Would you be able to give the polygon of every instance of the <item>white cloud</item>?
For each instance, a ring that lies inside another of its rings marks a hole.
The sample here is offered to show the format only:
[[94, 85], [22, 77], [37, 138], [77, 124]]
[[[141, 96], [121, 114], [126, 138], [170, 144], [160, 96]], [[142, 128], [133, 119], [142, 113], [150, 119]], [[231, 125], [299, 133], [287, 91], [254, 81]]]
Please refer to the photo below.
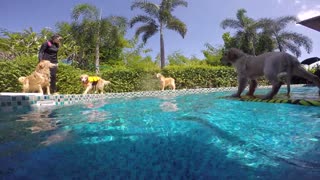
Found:
[[278, 0], [276, 1], [280, 4], [282, 1], [283, 0]]
[[302, 2], [299, 0], [295, 0], [295, 4], [300, 4]]
[[300, 21], [303, 20], [308, 19], [313, 17], [318, 16], [320, 15], [320, 10], [312, 9], [308, 10], [304, 10], [300, 12], [299, 12], [297, 16]]

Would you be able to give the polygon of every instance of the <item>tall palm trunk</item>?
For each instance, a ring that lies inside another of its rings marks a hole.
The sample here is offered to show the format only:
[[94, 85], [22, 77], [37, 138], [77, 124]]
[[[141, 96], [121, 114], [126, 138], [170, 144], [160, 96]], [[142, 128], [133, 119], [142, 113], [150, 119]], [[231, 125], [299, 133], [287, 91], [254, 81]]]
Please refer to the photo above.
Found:
[[164, 46], [163, 31], [162, 26], [161, 24], [160, 31], [160, 50], [161, 64], [161, 69], [163, 69], [165, 65], [165, 55]]
[[95, 69], [97, 76], [100, 72], [99, 63], [101, 62], [99, 61], [100, 55], [100, 24], [101, 18], [98, 22], [97, 35], [96, 45], [95, 52]]
[[278, 47], [279, 51], [282, 52], [283, 52], [283, 48], [282, 47], [279, 39], [277, 35], [275, 36], [276, 38], [275, 37]]
[[99, 63], [99, 54], [100, 56], [99, 49], [100, 49], [99, 44], [98, 38], [99, 39], [98, 37], [95, 50], [95, 69], [97, 76], [100, 72]]
[[256, 44], [256, 39], [255, 35], [252, 39], [252, 52], [255, 57], [256, 55], [256, 48], [255, 47], [257, 43]]
[[248, 42], [249, 50], [248, 48], [249, 53], [250, 53], [255, 56], [256, 54], [255, 50], [255, 46], [254, 37], [253, 37], [250, 35], [246, 37], [246, 38]]

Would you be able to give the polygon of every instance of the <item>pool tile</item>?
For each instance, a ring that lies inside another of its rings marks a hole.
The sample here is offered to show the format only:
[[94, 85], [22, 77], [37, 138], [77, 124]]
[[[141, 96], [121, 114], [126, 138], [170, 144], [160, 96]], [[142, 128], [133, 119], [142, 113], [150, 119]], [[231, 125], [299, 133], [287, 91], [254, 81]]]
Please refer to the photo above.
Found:
[[224, 91], [233, 91], [237, 89], [236, 87], [228, 87], [226, 88], [210, 88], [188, 89], [182, 89], [173, 91], [169, 90], [161, 91], [144, 91], [138, 92], [118, 93], [96, 94], [89, 94], [85, 95], [81, 94], [59, 95], [51, 95], [37, 96], [33, 95], [21, 96], [0, 96], [0, 100], [1, 104], [0, 108], [0, 112], [7, 112], [17, 109], [11, 107], [17, 107], [15, 106], [26, 107], [30, 107], [30, 105], [35, 105], [39, 101], [50, 100], [54, 101], [56, 106], [70, 105], [72, 104], [88, 102], [108, 98], [121, 98], [126, 97], [124, 98], [143, 97], [153, 97], [171, 95], [179, 95], [204, 93]]

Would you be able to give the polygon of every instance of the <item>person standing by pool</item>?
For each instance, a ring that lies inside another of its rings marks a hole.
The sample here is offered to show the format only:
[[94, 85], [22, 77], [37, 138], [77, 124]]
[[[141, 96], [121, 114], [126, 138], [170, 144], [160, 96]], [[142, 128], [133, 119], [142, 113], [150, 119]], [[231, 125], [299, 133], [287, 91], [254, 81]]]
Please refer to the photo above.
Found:
[[[38, 58], [40, 63], [41, 60], [49, 60], [51, 63], [58, 64], [58, 60], [57, 56], [60, 45], [60, 40], [62, 40], [62, 36], [58, 34], [54, 34], [51, 38], [51, 39], [43, 43], [40, 48]], [[52, 93], [56, 93], [57, 89], [56, 84], [57, 78], [56, 73], [57, 75], [58, 66], [56, 66], [50, 69], [50, 90]]]

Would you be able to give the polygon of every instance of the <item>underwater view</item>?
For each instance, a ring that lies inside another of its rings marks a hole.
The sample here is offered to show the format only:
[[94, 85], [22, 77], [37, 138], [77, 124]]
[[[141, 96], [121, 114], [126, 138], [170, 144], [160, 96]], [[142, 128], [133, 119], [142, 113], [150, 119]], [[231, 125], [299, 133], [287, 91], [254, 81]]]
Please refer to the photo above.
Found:
[[[208, 93], [185, 95], [174, 95], [158, 97], [124, 98], [106, 99], [89, 103], [56, 108], [44, 107], [24, 113], [5, 114], [0, 116], [0, 179], [6, 179], [123, 179], [256, 179], [320, 179], [320, 114], [319, 107], [288, 104], [278, 104], [258, 102], [245, 102], [224, 97], [230, 95], [231, 91]], [[304, 98], [304, 92], [316, 92], [314, 87], [293, 88], [292, 94]], [[265, 93], [263, 89], [259, 92]]]

